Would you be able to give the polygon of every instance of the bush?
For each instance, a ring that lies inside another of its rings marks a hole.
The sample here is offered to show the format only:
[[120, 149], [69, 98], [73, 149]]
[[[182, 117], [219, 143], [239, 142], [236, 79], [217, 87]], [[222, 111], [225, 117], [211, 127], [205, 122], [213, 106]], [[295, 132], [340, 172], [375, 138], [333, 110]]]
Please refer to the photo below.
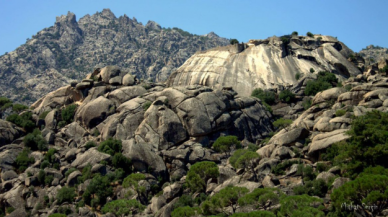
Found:
[[193, 201], [192, 196], [185, 194], [184, 193], [174, 205], [174, 210], [180, 207], [186, 207], [184, 206], [193, 207], [194, 205], [194, 199]]
[[[377, 175], [371, 174], [359, 177], [353, 181], [348, 182], [333, 191], [331, 195], [331, 199], [336, 210], [343, 211], [342, 206], [344, 204], [352, 204], [361, 208], [353, 211], [361, 216], [365, 211], [366, 206], [374, 205], [374, 210], [373, 212], [374, 216], [378, 216], [382, 215], [382, 211], [388, 207], [388, 205], [386, 202], [388, 199], [388, 192], [387, 188], [388, 182], [388, 176], [384, 175]], [[349, 213], [351, 211], [346, 211]]]
[[229, 152], [233, 150], [231, 149], [236, 149], [241, 148], [241, 142], [239, 141], [238, 140], [237, 136], [221, 136], [213, 143], [212, 147], [213, 147], [215, 151], [220, 152]]
[[310, 68], [310, 73], [314, 73], [316, 71], [312, 68]]
[[33, 132], [28, 134], [24, 137], [23, 142], [25, 146], [30, 148], [33, 150], [38, 150], [42, 151], [47, 150], [47, 144], [46, 140], [42, 137], [41, 132], [37, 129], [36, 128]]
[[35, 163], [35, 159], [32, 157], [28, 157], [30, 150], [26, 148], [21, 152], [20, 152], [15, 161], [16, 166], [18, 171], [20, 172], [24, 172], [28, 167], [31, 164]]
[[284, 175], [285, 173], [285, 169], [289, 168], [290, 166], [294, 164], [298, 164], [300, 162], [296, 160], [286, 160], [288, 161], [283, 161], [283, 162], [277, 165], [272, 169], [272, 173], [276, 175]]
[[40, 169], [44, 169], [48, 167], [50, 167], [50, 163], [46, 160], [44, 160], [40, 165]]
[[59, 213], [54, 213], [56, 214], [52, 214], [47, 217], [67, 217], [67, 215]]
[[328, 190], [328, 186], [324, 180], [322, 179], [317, 179], [319, 180], [310, 181], [306, 181], [304, 185], [294, 187], [294, 189], [293, 190], [296, 195], [302, 195], [306, 194], [312, 196], [324, 197], [326, 194]]
[[16, 209], [12, 207], [8, 207], [7, 206], [6, 211], [9, 215], [11, 213]]
[[28, 107], [24, 105], [20, 104], [13, 104], [12, 109], [13, 111], [19, 113], [24, 110], [28, 109]]
[[89, 149], [97, 146], [95, 142], [91, 141], [89, 141], [84, 145], [86, 146], [84, 146], [87, 151]]
[[342, 109], [338, 109], [340, 110], [337, 110], [335, 114], [337, 118], [338, 117], [343, 116], [346, 112], [346, 111]]
[[298, 32], [297, 31], [293, 31], [292, 34], [294, 36], [298, 36]]
[[144, 210], [147, 207], [143, 205], [139, 202], [140, 201], [134, 200], [118, 199], [120, 200], [115, 200], [108, 203], [103, 206], [102, 211], [104, 213], [111, 213], [115, 215], [116, 216], [122, 216], [133, 215], [139, 213]]
[[87, 179], [92, 178], [92, 174], [91, 169], [92, 167], [89, 163], [87, 166], [83, 168], [82, 172], [82, 176], [78, 178], [78, 181], [81, 182], [81, 183], [86, 181]]
[[270, 105], [275, 103], [275, 93], [271, 92], [273, 91], [268, 91], [260, 89], [261, 88], [257, 88], [253, 90], [251, 96], [254, 97], [258, 98], [264, 102]]
[[147, 111], [149, 107], [150, 107], [152, 103], [148, 101], [144, 103], [143, 106], [143, 110], [146, 111]]
[[254, 206], [258, 208], [256, 209], [263, 209], [265, 210], [269, 208], [269, 206], [273, 206], [277, 204], [279, 204], [281, 196], [283, 196], [283, 194], [279, 189], [271, 188], [258, 188], [253, 190], [253, 191], [238, 199], [238, 203], [241, 207], [249, 205], [256, 205]]
[[130, 173], [131, 171], [132, 165], [131, 160], [120, 153], [116, 153], [113, 158], [112, 161], [112, 165], [116, 168], [122, 168], [126, 173]]
[[231, 207], [233, 211], [234, 214], [237, 208], [238, 204], [239, 203], [237, 203], [239, 199], [250, 191], [246, 188], [244, 187], [240, 187], [228, 186], [227, 187], [221, 190], [215, 194], [208, 200], [204, 202], [201, 206], [203, 211], [205, 215], [213, 214], [217, 214], [219, 211], [217, 210], [222, 210], [227, 207]]
[[260, 157], [258, 153], [244, 149], [239, 150], [235, 151], [231, 158], [229, 160], [230, 164], [235, 168], [237, 169], [240, 168], [245, 168], [249, 169], [249, 168], [253, 169], [253, 162], [252, 162], [254, 159], [258, 159]]
[[142, 180], [145, 180], [145, 175], [140, 173], [135, 173], [130, 175], [125, 178], [122, 185], [124, 188], [133, 187], [139, 195], [145, 192], [145, 188], [138, 185], [138, 182]]
[[[110, 183], [108, 177], [104, 176], [96, 175], [91, 181], [89, 185], [87, 187], [82, 197], [86, 204], [88, 204], [92, 206], [92, 207], [96, 207], [99, 205], [105, 204], [106, 200], [106, 198], [112, 195], [113, 193], [112, 186], [111, 188]], [[93, 197], [94, 199], [92, 200], [92, 195], [96, 195]]]
[[325, 215], [322, 211], [323, 207], [321, 206], [317, 208], [311, 205], [318, 203], [322, 203], [323, 201], [322, 199], [305, 195], [297, 195], [295, 196], [291, 196], [283, 197], [280, 202], [281, 206], [279, 212], [278, 211], [278, 216], [306, 216], [306, 214], [310, 214], [308, 216], [324, 217]]
[[240, 42], [236, 39], [230, 39], [230, 44], [232, 45], [237, 44]]
[[314, 34], [310, 33], [312, 32], [307, 32], [307, 34], [306, 35], [310, 37], [314, 37]]
[[279, 94], [279, 99], [283, 102], [289, 103], [290, 102], [291, 102], [295, 100], [295, 94], [294, 94], [289, 90], [288, 89], [283, 91]]
[[26, 112], [21, 115], [15, 114], [13, 114], [9, 115], [6, 120], [15, 124], [20, 127], [24, 128], [27, 132], [32, 132], [35, 127], [35, 123], [32, 118], [32, 113], [30, 112]]
[[194, 208], [189, 206], [185, 206], [183, 207], [179, 207], [175, 209], [171, 212], [171, 217], [189, 217], [196, 216], [200, 213], [201, 213], [200, 209], [198, 207]]
[[273, 212], [267, 211], [251, 211], [253, 212], [245, 213], [236, 213], [230, 216], [231, 217], [276, 217], [276, 216]]
[[66, 124], [68, 124], [72, 122], [73, 122], [73, 117], [74, 119], [75, 112], [77, 108], [77, 105], [73, 104], [73, 105], [66, 106], [62, 111], [61, 113], [62, 119], [62, 120], [66, 122]]
[[66, 202], [72, 203], [73, 202], [75, 197], [76, 197], [75, 190], [74, 188], [67, 187], [63, 187], [58, 191], [57, 195], [57, 199], [59, 204]]
[[280, 118], [273, 122], [273, 126], [277, 128], [285, 129], [287, 127], [292, 124], [292, 120], [290, 119], [286, 119]]
[[68, 169], [65, 173], [65, 177], [67, 177], [73, 172], [78, 170], [75, 168], [72, 168]]
[[300, 79], [301, 75], [299, 72], [295, 74], [295, 79], [298, 80]]
[[42, 112], [39, 116], [39, 119], [45, 119], [48, 114], [50, 111], [46, 111]]
[[219, 175], [219, 171], [217, 165], [213, 162], [208, 161], [204, 161], [202, 162], [198, 162], [191, 166], [187, 174], [186, 182], [193, 192], [197, 192], [195, 191], [201, 192], [205, 190], [206, 186], [206, 181], [210, 178], [217, 178]]
[[113, 156], [116, 153], [121, 153], [122, 149], [122, 144], [121, 140], [117, 140], [110, 138], [106, 140], [102, 142], [101, 142], [98, 148], [98, 151], [109, 154]]

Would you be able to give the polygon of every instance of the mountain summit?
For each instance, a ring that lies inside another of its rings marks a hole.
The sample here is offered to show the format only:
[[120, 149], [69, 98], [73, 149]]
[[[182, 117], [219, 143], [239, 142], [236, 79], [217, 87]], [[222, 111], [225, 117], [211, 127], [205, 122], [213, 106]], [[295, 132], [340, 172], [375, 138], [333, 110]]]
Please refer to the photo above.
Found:
[[157, 81], [165, 81], [170, 73], [185, 62], [195, 52], [229, 44], [228, 40], [213, 34], [209, 36], [201, 36], [192, 34], [178, 28], [163, 28], [154, 21], [150, 21], [145, 25], [124, 15], [117, 18], [109, 9], [105, 9], [93, 15], [86, 15], [77, 22], [75, 14], [70, 12], [66, 15], [58, 16], [53, 26], [41, 30], [24, 44], [15, 50], [0, 57], [0, 88], [1, 94], [19, 102], [30, 103], [51, 91], [67, 84], [73, 79], [77, 80], [85, 77], [86, 73], [92, 71], [96, 67], [102, 67], [106, 65], [118, 65], [123, 70], [133, 74], [142, 79]]

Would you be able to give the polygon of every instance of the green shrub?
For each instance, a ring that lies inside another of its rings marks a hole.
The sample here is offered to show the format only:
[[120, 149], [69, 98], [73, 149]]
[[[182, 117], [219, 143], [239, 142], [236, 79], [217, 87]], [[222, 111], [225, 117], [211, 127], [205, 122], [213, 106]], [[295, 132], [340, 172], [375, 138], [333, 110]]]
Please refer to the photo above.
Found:
[[302, 175], [305, 181], [311, 180], [315, 179], [316, 175], [313, 171], [313, 168], [311, 166], [307, 166], [306, 164], [306, 166], [302, 164], [301, 164], [299, 165], [298, 166], [297, 175]]
[[12, 207], [8, 207], [7, 206], [6, 211], [9, 215], [11, 213], [16, 209]]
[[335, 114], [337, 118], [338, 117], [345, 115], [346, 111], [342, 109], [338, 109], [340, 110], [337, 110]]
[[9, 99], [5, 97], [2, 97], [1, 95], [0, 100], [0, 107], [1, 107], [7, 104], [11, 103], [12, 105], [12, 101]]
[[224, 152], [224, 153], [232, 151], [234, 149], [242, 148], [241, 147], [241, 143], [238, 139], [237, 136], [233, 136], [229, 135], [231, 136], [221, 136], [213, 143], [212, 147], [213, 147], [215, 151], [220, 152]]
[[16, 166], [18, 171], [20, 172], [24, 172], [28, 167], [31, 164], [35, 163], [35, 159], [32, 157], [28, 157], [30, 150], [26, 148], [21, 152], [20, 152], [15, 161]]
[[316, 168], [318, 172], [322, 172], [327, 170], [328, 168], [328, 166], [324, 163], [317, 163]]
[[328, 89], [332, 87], [332, 85], [330, 83], [317, 80], [318, 81], [314, 81], [310, 80], [312, 81], [307, 81], [306, 87], [304, 91], [305, 95], [311, 96], [315, 96], [317, 93]]
[[271, 91], [263, 90], [259, 88], [257, 88], [253, 90], [251, 96], [254, 97], [258, 98], [264, 102], [270, 105], [275, 103], [275, 93], [274, 93]]
[[112, 165], [116, 168], [122, 168], [126, 173], [130, 173], [131, 171], [132, 165], [131, 160], [120, 153], [116, 153], [113, 158], [112, 161]]
[[251, 211], [253, 212], [245, 213], [236, 213], [230, 216], [231, 217], [276, 217], [276, 216], [273, 212], [267, 211]]
[[152, 103], [148, 101], [144, 103], [143, 106], [143, 110], [146, 111], [147, 111], [149, 107], [150, 107]]
[[122, 185], [124, 188], [133, 187], [135, 190], [139, 195], [145, 192], [145, 188], [138, 185], [138, 182], [145, 179], [146, 178], [144, 174], [138, 173], [135, 173], [131, 174], [125, 178]]
[[84, 146], [87, 151], [89, 149], [97, 146], [95, 142], [93, 141], [89, 141], [84, 145], [86, 146]]
[[263, 209], [265, 210], [274, 205], [279, 204], [281, 196], [283, 196], [283, 194], [279, 189], [271, 188], [258, 188], [253, 190], [253, 191], [238, 199], [238, 203], [241, 207], [249, 205], [254, 205], [258, 209]]
[[171, 217], [186, 217], [199, 216], [197, 215], [201, 213], [201, 210], [197, 207], [183, 206], [185, 207], [179, 207], [175, 209], [171, 212]]
[[45, 119], [48, 114], [50, 111], [46, 111], [42, 112], [39, 116], [39, 119]]
[[312, 68], [310, 68], [310, 73], [314, 73], [316, 71]]
[[314, 37], [314, 34], [310, 33], [312, 32], [307, 32], [306, 35], [310, 37]]
[[49, 217], [67, 217], [67, 215], [60, 213], [55, 213], [48, 216]]
[[78, 170], [75, 168], [72, 168], [68, 169], [65, 173], [65, 177], [67, 177], [73, 172]]
[[45, 174], [44, 170], [41, 169], [38, 174], [37, 178], [40, 184], [43, 185], [44, 183], [46, 174]]
[[204, 202], [201, 206], [203, 211], [205, 215], [213, 214], [217, 214], [219, 211], [217, 210], [222, 210], [227, 207], [231, 207], [233, 211], [234, 214], [238, 206], [238, 199], [245, 195], [250, 191], [247, 188], [243, 187], [226, 186], [228, 187], [224, 188], [215, 194], [208, 200]]
[[273, 126], [277, 128], [284, 129], [292, 124], [292, 120], [290, 119], [286, 119], [280, 118], [273, 122]]
[[276, 175], [283, 175], [285, 174], [285, 170], [291, 166], [291, 165], [295, 164], [299, 164], [299, 161], [295, 160], [286, 160], [288, 161], [283, 161], [283, 162], [277, 165], [272, 169], [272, 173]]
[[68, 124], [72, 122], [73, 122], [73, 117], [74, 119], [75, 112], [77, 108], [77, 105], [73, 104], [73, 105], [66, 106], [61, 112], [62, 120]]
[[102, 142], [101, 142], [98, 148], [98, 151], [109, 154], [113, 156], [116, 153], [121, 153], [122, 149], [122, 144], [121, 140], [118, 140], [110, 138], [106, 140]]
[[306, 194], [312, 196], [324, 197], [326, 194], [328, 190], [328, 186], [324, 180], [322, 179], [317, 179], [319, 180], [307, 181], [306, 181], [304, 185], [294, 187], [294, 189], [293, 190], [296, 195], [302, 195]]
[[45, 185], [49, 186], [50, 184], [51, 186], [52, 181], [53, 183], [54, 177], [51, 175], [46, 175], [44, 181]]
[[[92, 206], [92, 207], [96, 207], [99, 205], [105, 204], [106, 200], [106, 198], [112, 195], [113, 193], [112, 187], [110, 186], [110, 182], [108, 177], [104, 176], [96, 175], [91, 181], [89, 185], [87, 187], [82, 197], [86, 204], [88, 204]], [[92, 199], [92, 195], [94, 195], [93, 200]]]
[[[374, 211], [374, 215], [378, 216], [382, 215], [382, 211], [388, 207], [388, 205], [386, 202], [388, 199], [388, 192], [387, 188], [388, 184], [388, 176], [384, 175], [378, 175], [371, 174], [363, 176], [357, 178], [353, 181], [348, 182], [333, 191], [331, 195], [331, 199], [335, 209], [339, 211], [344, 211], [343, 207], [342, 207], [344, 203], [348, 204], [352, 204], [354, 206], [364, 207], [373, 205]], [[352, 211], [361, 216], [363, 209], [358, 209], [356, 210], [346, 211], [349, 215]]]
[[12, 114], [8, 116], [6, 120], [15, 124], [20, 127], [24, 128], [27, 132], [32, 132], [35, 127], [36, 127], [34, 122], [32, 118], [32, 113], [30, 112], [24, 112], [24, 113], [20, 115], [16, 114]]
[[230, 44], [232, 45], [237, 44], [240, 42], [236, 39], [230, 39]]
[[26, 106], [22, 104], [13, 104], [12, 109], [13, 111], [19, 113], [24, 110], [28, 109], [28, 106]]
[[81, 175], [78, 179], [78, 181], [82, 183], [83, 182], [84, 182], [88, 179], [92, 178], [92, 174], [91, 170], [92, 166], [89, 164], [83, 168], [82, 173], [82, 177]]
[[206, 185], [206, 181], [210, 178], [217, 178], [219, 175], [219, 171], [217, 165], [213, 162], [208, 161], [204, 161], [202, 162], [198, 162], [191, 166], [187, 174], [186, 182], [193, 192], [201, 192], [205, 190]]
[[301, 76], [301, 72], [300, 74], [299, 72], [295, 74], [295, 79], [298, 80], [299, 80]]
[[324, 217], [325, 215], [323, 211], [322, 212], [323, 207], [321, 205], [317, 208], [311, 205], [318, 203], [322, 203], [323, 201], [322, 199], [305, 195], [297, 195], [295, 196], [291, 196], [283, 197], [280, 202], [281, 206], [279, 212], [278, 211], [278, 216], [305, 216]]
[[50, 167], [50, 162], [49, 162], [46, 160], [44, 160], [40, 165], [40, 169], [44, 169], [48, 167]]
[[71, 203], [73, 202], [75, 197], [76, 197], [75, 189], [74, 188], [66, 187], [67, 186], [63, 187], [58, 191], [57, 196], [58, 204], [63, 204], [61, 203], [67, 202]]
[[302, 105], [305, 110], [309, 109], [310, 108], [312, 104], [312, 100], [310, 99], [305, 99], [304, 101], [303, 99]]
[[292, 34], [294, 36], [298, 36], [298, 32], [297, 31], [293, 31]]
[[115, 200], [108, 203], [103, 206], [102, 211], [104, 213], [111, 213], [115, 215], [116, 216], [124, 216], [133, 215], [141, 212], [147, 207], [143, 205], [139, 202], [140, 201], [134, 200], [118, 199], [120, 200]]
[[191, 195], [183, 194], [179, 199], [174, 205], [174, 210], [180, 207], [186, 207], [184, 206], [193, 207], [194, 205], [194, 200], [193, 200]]
[[251, 144], [248, 145], [248, 150], [251, 151], [256, 152], [259, 148], [259, 146], [251, 143]]
[[33, 132], [28, 134], [24, 137], [23, 142], [25, 146], [30, 148], [33, 150], [38, 150], [42, 151], [47, 150], [47, 144], [46, 140], [42, 137], [41, 132], [37, 129], [36, 128]]
[[279, 99], [283, 102], [289, 103], [290, 102], [291, 102], [295, 100], [295, 94], [294, 94], [289, 90], [288, 89], [283, 91], [279, 94]]
[[258, 153], [245, 149], [239, 149], [241, 150], [236, 150], [232, 156], [229, 160], [230, 164], [235, 168], [237, 169], [240, 168], [245, 168], [249, 169], [250, 167], [252, 170], [254, 165], [253, 160], [260, 158], [258, 157], [260, 157]]

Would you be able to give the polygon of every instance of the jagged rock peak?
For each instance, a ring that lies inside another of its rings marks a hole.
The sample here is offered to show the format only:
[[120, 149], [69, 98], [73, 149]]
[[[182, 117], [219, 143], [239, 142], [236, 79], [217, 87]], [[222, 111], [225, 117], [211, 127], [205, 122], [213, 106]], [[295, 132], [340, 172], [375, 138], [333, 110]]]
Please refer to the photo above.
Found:
[[209, 33], [204, 35], [203, 36], [211, 38], [218, 38], [219, 36], [215, 33], [213, 31]]
[[155, 30], [156, 30], [160, 31], [162, 28], [159, 24], [154, 21], [150, 21], [152, 20], [148, 21], [145, 27], [148, 29]]
[[67, 23], [72, 24], [77, 23], [76, 19], [76, 15], [73, 13], [69, 11], [68, 11], [67, 15], [62, 15], [58, 17], [56, 17], [56, 23]]

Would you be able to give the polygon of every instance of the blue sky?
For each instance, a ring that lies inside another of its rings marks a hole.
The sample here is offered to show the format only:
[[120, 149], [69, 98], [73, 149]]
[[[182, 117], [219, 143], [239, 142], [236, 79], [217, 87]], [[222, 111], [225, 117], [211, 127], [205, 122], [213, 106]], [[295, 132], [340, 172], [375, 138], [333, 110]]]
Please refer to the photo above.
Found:
[[56, 17], [65, 14], [70, 11], [76, 14], [77, 20], [87, 14], [93, 14], [105, 8], [110, 8], [117, 18], [125, 14], [131, 18], [136, 17], [138, 21], [144, 24], [149, 20], [155, 21], [163, 27], [178, 27], [189, 32], [201, 35], [213, 31], [222, 37], [233, 38], [246, 42], [250, 39], [263, 39], [275, 35], [279, 36], [296, 31], [304, 35], [309, 31], [318, 34], [335, 36], [356, 52], [371, 44], [388, 47], [388, 17], [386, 13], [388, 6], [388, 0], [277, 0], [273, 1], [247, 0], [141, 0], [134, 1], [130, 0], [60, 0], [0, 0], [0, 54], [14, 50], [32, 36], [42, 29], [53, 25]]

